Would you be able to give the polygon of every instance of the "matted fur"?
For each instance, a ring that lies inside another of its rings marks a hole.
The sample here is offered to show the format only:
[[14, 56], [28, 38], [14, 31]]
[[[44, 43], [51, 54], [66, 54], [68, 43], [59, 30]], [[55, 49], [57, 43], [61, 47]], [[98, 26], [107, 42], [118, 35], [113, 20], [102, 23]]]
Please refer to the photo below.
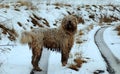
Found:
[[40, 71], [42, 70], [38, 67], [38, 63], [40, 59], [42, 52], [42, 48], [45, 47], [51, 50], [60, 51], [61, 51], [62, 56], [61, 57], [61, 61], [63, 66], [64, 66], [68, 63], [67, 62], [69, 55], [69, 53], [73, 45], [74, 39], [74, 34], [76, 33], [77, 29], [77, 21], [76, 17], [75, 17], [71, 15], [64, 17], [62, 21], [61, 26], [57, 28], [39, 28], [33, 29], [29, 32], [26, 32], [26, 31], [22, 33], [21, 39], [21, 43], [23, 44], [28, 43], [29, 46], [32, 50], [32, 64], [34, 68], [34, 70]]

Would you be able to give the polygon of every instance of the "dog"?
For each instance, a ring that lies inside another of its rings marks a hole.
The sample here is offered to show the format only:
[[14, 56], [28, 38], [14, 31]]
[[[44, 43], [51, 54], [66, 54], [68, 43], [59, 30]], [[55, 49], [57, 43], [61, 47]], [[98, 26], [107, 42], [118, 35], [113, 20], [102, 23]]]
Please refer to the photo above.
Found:
[[40, 60], [43, 48], [44, 47], [45, 47], [51, 50], [51, 51], [55, 50], [56, 51], [61, 52], [61, 60], [62, 66], [65, 66], [67, 63], [69, 56], [69, 54], [74, 43], [74, 36], [77, 30], [77, 19], [76, 17], [72, 15], [67, 15], [69, 16], [65, 16], [62, 20], [61, 25], [57, 28], [37, 28], [33, 29], [30, 31], [26, 31], [22, 32], [21, 37], [20, 43], [21, 42], [23, 44], [29, 43], [28, 44], [29, 46], [32, 50], [32, 60], [31, 62], [33, 66], [33, 69], [37, 71], [42, 71], [38, 65], [39, 60]]

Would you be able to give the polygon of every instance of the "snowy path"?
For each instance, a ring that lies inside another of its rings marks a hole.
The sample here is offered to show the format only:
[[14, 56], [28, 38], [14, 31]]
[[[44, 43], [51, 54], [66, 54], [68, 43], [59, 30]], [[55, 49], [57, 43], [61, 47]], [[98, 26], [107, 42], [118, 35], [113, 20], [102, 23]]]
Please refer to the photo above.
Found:
[[104, 58], [107, 63], [109, 72], [111, 73], [109, 74], [120, 74], [120, 63], [118, 62], [120, 62], [113, 54], [110, 50], [109, 48], [104, 41], [103, 36], [103, 34], [104, 30], [108, 27], [104, 27], [100, 29], [99, 29], [95, 36], [95, 41], [98, 47]]

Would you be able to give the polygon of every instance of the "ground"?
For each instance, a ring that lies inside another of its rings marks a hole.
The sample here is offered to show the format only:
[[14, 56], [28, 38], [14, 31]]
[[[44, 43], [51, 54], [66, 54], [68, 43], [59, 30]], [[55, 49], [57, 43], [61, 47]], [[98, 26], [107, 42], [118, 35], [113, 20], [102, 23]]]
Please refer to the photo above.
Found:
[[[20, 36], [22, 31], [26, 30], [28, 31], [34, 28], [44, 27], [44, 28], [48, 27], [53, 28], [57, 28], [61, 23], [62, 18], [67, 15], [72, 15], [70, 14], [77, 16], [78, 20], [78, 28], [77, 33], [75, 36], [75, 41], [70, 56], [67, 66], [63, 67], [61, 66], [61, 62], [60, 60], [61, 54], [56, 52], [51, 52], [44, 48], [44, 50], [45, 50], [50, 53], [48, 61], [48, 69], [47, 73], [50, 74], [100, 74], [109, 74], [107, 70], [107, 66], [99, 50], [94, 41], [94, 35], [98, 29], [102, 27], [107, 25], [112, 26], [106, 30], [104, 34], [104, 38], [107, 44], [110, 48], [114, 55], [120, 59], [119, 56], [119, 52], [118, 48], [120, 39], [118, 35], [117, 36], [117, 31], [114, 31], [116, 24], [119, 24], [120, 17], [119, 12], [120, 14], [120, 6], [115, 2], [102, 5], [100, 4], [97, 5], [98, 1], [95, 1], [96, 5], [92, 4], [93, 2], [94, 4], [94, 0], [90, 3], [93, 5], [86, 4], [89, 3], [86, 1], [82, 3], [86, 3], [84, 4], [75, 4], [75, 2], [72, 3], [72, 1], [68, 3], [65, 2], [61, 0], [60, 2], [54, 1], [38, 1], [36, 0], [36, 2], [32, 1], [33, 2], [27, 1], [16, 1], [7, 2], [9, 1], [4, 1], [0, 3], [0, 59], [0, 73], [3, 74], [29, 74], [32, 68], [31, 61], [31, 55], [32, 57], [31, 51], [28, 46], [29, 45], [21, 45], [19, 42]], [[76, 64], [74, 60], [74, 59], [79, 58], [85, 61], [80, 65], [82, 66], [77, 68], [78, 71], [68, 68], [69, 66], [74, 65]], [[107, 0], [106, 1], [105, 3], [107, 3]], [[103, 71], [100, 73], [98, 72]]]

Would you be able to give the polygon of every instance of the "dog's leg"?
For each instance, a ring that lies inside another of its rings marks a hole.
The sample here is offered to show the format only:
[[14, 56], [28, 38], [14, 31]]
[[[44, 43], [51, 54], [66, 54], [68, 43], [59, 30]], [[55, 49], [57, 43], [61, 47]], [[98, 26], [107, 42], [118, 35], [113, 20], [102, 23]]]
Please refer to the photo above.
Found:
[[67, 63], [69, 56], [69, 54], [68, 47], [63, 49], [62, 50], [61, 54], [62, 52], [61, 56], [62, 54], [61, 58], [62, 66], [65, 66]]
[[62, 53], [61, 56], [62, 54], [61, 61], [63, 66], [65, 66], [67, 63], [69, 56], [69, 54], [73, 45], [73, 39], [72, 38], [70, 39], [69, 40], [67, 43], [64, 44], [66, 44], [65, 47], [62, 48]]
[[33, 56], [32, 57], [32, 61], [33, 69], [37, 71], [42, 71], [42, 69], [40, 69], [38, 64], [41, 57], [42, 52], [42, 48], [34, 48], [36, 49], [32, 49]]

